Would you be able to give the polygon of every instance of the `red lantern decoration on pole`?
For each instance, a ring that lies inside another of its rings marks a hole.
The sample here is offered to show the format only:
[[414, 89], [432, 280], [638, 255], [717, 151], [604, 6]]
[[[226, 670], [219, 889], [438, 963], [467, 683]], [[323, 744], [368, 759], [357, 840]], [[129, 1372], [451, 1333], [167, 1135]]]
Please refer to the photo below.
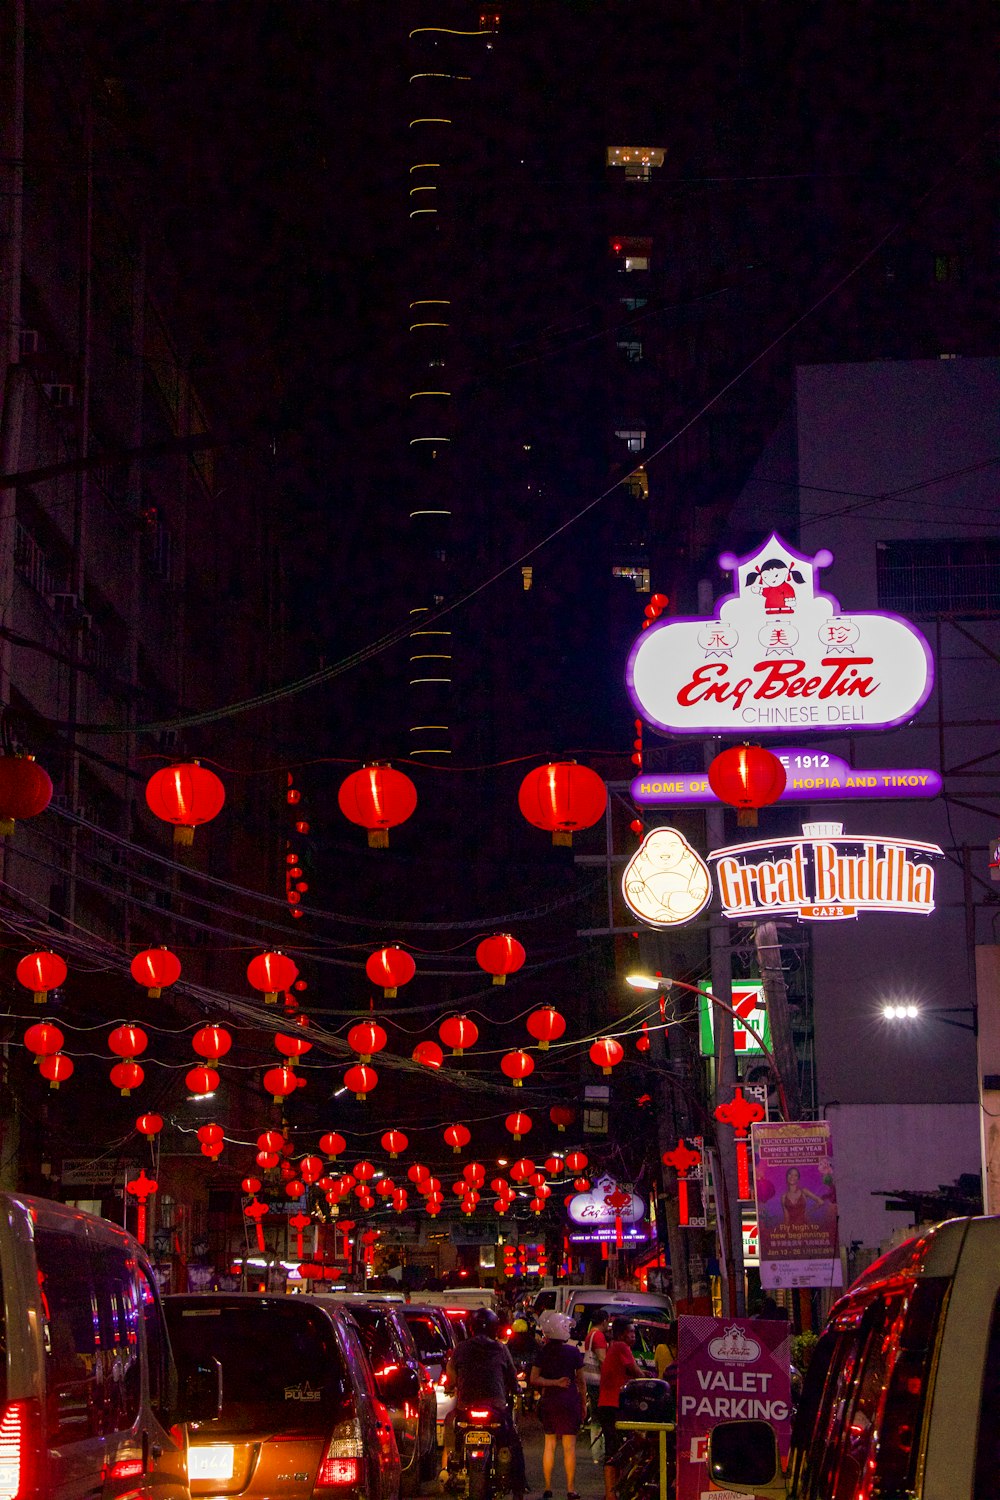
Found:
[[53, 785], [46, 771], [29, 755], [0, 756], [0, 835], [7, 836], [14, 832], [15, 822], [36, 816], [48, 808], [53, 792]]
[[119, 1089], [122, 1097], [129, 1097], [133, 1089], [139, 1087], [144, 1081], [144, 1069], [137, 1063], [131, 1060], [118, 1063], [110, 1071], [110, 1080], [113, 1086]]
[[461, 1124], [452, 1124], [443, 1131], [443, 1137], [446, 1143], [452, 1146], [453, 1154], [459, 1154], [465, 1145], [471, 1141], [471, 1134], [467, 1127]]
[[719, 800], [738, 809], [738, 826], [757, 827], [757, 809], [778, 801], [786, 787], [786, 771], [781, 761], [771, 752], [755, 745], [744, 745], [726, 750], [715, 756], [708, 768], [709, 787]]
[[530, 1035], [537, 1041], [540, 1050], [548, 1050], [550, 1043], [559, 1039], [566, 1032], [566, 1022], [560, 1012], [551, 1006], [545, 1006], [531, 1013], [527, 1019], [526, 1025]]
[[181, 974], [181, 964], [175, 955], [164, 946], [139, 952], [131, 961], [130, 972], [137, 983], [146, 988], [149, 998], [156, 999], [161, 997], [162, 989], [175, 983]]
[[532, 1122], [530, 1116], [523, 1112], [519, 1111], [506, 1116], [505, 1127], [512, 1136], [514, 1140], [518, 1141], [532, 1129]]
[[60, 1028], [50, 1021], [44, 1020], [29, 1027], [24, 1036], [24, 1046], [35, 1055], [36, 1066], [43, 1057], [54, 1055], [60, 1051], [64, 1042], [64, 1035]]
[[508, 974], [518, 971], [524, 965], [526, 954], [523, 945], [510, 934], [496, 934], [481, 941], [476, 948], [476, 961], [486, 973], [491, 974], [493, 985], [504, 985]]
[[528, 1053], [519, 1049], [506, 1054], [501, 1061], [501, 1070], [507, 1077], [511, 1079], [514, 1087], [523, 1087], [523, 1080], [534, 1071], [534, 1061]]
[[59, 1053], [49, 1056], [43, 1057], [39, 1064], [39, 1070], [42, 1076], [49, 1081], [51, 1089], [58, 1089], [61, 1083], [68, 1080], [75, 1070], [75, 1065], [71, 1059], [63, 1054]]
[[461, 1056], [467, 1048], [474, 1046], [479, 1036], [478, 1026], [465, 1015], [449, 1016], [439, 1027], [439, 1035], [443, 1043], [451, 1048], [453, 1055]]
[[127, 1182], [126, 1187], [127, 1192], [138, 1200], [138, 1205], [136, 1237], [141, 1245], [146, 1243], [146, 1222], [147, 1218], [146, 1203], [147, 1198], [155, 1194], [158, 1190], [158, 1181], [146, 1177], [145, 1169], [141, 1167], [138, 1179]]
[[297, 1250], [296, 1259], [301, 1260], [303, 1256], [303, 1231], [310, 1226], [312, 1221], [309, 1215], [301, 1212], [289, 1217], [288, 1225], [296, 1231], [297, 1241]]
[[299, 972], [293, 960], [283, 953], [279, 951], [262, 953], [253, 958], [247, 968], [247, 976], [251, 986], [264, 994], [265, 1003], [274, 1005], [277, 1001], [278, 992], [289, 989], [297, 978]]
[[520, 812], [531, 825], [552, 833], [552, 844], [571, 846], [573, 831], [592, 826], [599, 821], [607, 806], [607, 792], [604, 782], [595, 772], [574, 762], [569, 761], [548, 764], [534, 769], [522, 781], [518, 796]]
[[688, 1182], [693, 1177], [700, 1176], [701, 1152], [689, 1147], [682, 1139], [675, 1148], [663, 1154], [662, 1160], [665, 1165], [674, 1169], [677, 1174], [678, 1186], [678, 1208], [679, 1224], [684, 1227], [690, 1222]]
[[370, 1063], [374, 1054], [384, 1049], [388, 1040], [386, 1031], [373, 1019], [367, 1019], [350, 1028], [347, 1035], [348, 1045], [359, 1054], [362, 1063]]
[[408, 776], [385, 763], [376, 763], [364, 767], [348, 776], [338, 790], [338, 806], [349, 821], [367, 829], [369, 848], [386, 848], [389, 842], [388, 830], [407, 820], [418, 805], [416, 788]]
[[737, 1165], [738, 1196], [743, 1202], [754, 1196], [750, 1181], [748, 1135], [751, 1123], [764, 1119], [765, 1109], [762, 1103], [745, 1098], [741, 1087], [735, 1086], [732, 1100], [718, 1105], [713, 1112], [716, 1118], [734, 1130]]
[[359, 1064], [348, 1069], [344, 1075], [344, 1086], [353, 1093], [358, 1102], [365, 1102], [366, 1096], [377, 1086], [378, 1076], [375, 1069], [365, 1064]]
[[265, 1072], [263, 1076], [263, 1085], [266, 1091], [271, 1094], [274, 1103], [280, 1104], [284, 1098], [293, 1093], [298, 1088], [299, 1080], [293, 1069], [285, 1067], [275, 1067]]
[[412, 1053], [413, 1059], [422, 1065], [431, 1069], [439, 1069], [443, 1062], [443, 1053], [440, 1047], [435, 1042], [428, 1040], [417, 1044]]
[[146, 801], [153, 814], [163, 821], [174, 826], [174, 844], [188, 847], [193, 841], [195, 828], [215, 818], [225, 803], [225, 789], [219, 777], [198, 762], [194, 761], [162, 768], [151, 776], [146, 786]]
[[610, 1075], [613, 1069], [623, 1059], [624, 1051], [620, 1044], [612, 1037], [603, 1037], [594, 1042], [589, 1050], [590, 1059], [595, 1065], [600, 1067], [605, 1075]]
[[257, 1246], [260, 1252], [265, 1251], [265, 1240], [261, 1221], [269, 1212], [269, 1205], [256, 1199], [244, 1209], [245, 1217], [255, 1222]]
[[227, 1029], [219, 1025], [211, 1024], [201, 1028], [192, 1036], [192, 1047], [197, 1054], [210, 1062], [216, 1062], [230, 1051], [233, 1039]]
[[153, 1142], [157, 1134], [162, 1131], [164, 1123], [162, 1117], [155, 1113], [148, 1113], [139, 1116], [135, 1122], [137, 1131], [145, 1136], [149, 1142]]
[[396, 944], [388, 947], [384, 947], [371, 954], [366, 962], [366, 975], [372, 984], [383, 989], [386, 998], [396, 998], [398, 988], [410, 982], [416, 972], [416, 965], [410, 954]]
[[41, 951], [29, 954], [22, 958], [17, 965], [16, 976], [21, 985], [31, 991], [36, 1004], [44, 1003], [50, 990], [57, 988], [63, 984], [67, 976], [67, 967], [63, 959], [52, 951]]
[[401, 1131], [393, 1129], [386, 1132], [381, 1139], [382, 1148], [389, 1154], [390, 1158], [395, 1159], [408, 1148], [408, 1137]]

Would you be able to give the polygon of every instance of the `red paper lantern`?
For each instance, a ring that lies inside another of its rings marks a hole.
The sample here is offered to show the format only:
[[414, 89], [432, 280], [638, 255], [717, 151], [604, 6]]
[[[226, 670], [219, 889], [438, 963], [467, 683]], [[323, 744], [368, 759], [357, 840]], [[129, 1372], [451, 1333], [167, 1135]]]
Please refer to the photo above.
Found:
[[337, 1132], [327, 1132], [319, 1140], [320, 1149], [332, 1160], [346, 1149], [346, 1139]]
[[197, 1130], [197, 1138], [202, 1145], [220, 1145], [224, 1143], [224, 1129], [216, 1123], [206, 1123]]
[[531, 1013], [527, 1019], [526, 1025], [530, 1035], [538, 1042], [540, 1050], [547, 1050], [551, 1042], [558, 1040], [566, 1032], [566, 1022], [560, 1012], [551, 1006], [545, 1006]]
[[443, 1137], [446, 1143], [452, 1146], [454, 1154], [459, 1154], [463, 1148], [471, 1139], [471, 1134], [467, 1127], [461, 1124], [452, 1124], [443, 1131]]
[[439, 1035], [446, 1046], [450, 1047], [453, 1055], [462, 1055], [466, 1049], [474, 1046], [479, 1036], [478, 1026], [464, 1015], [450, 1016], [439, 1027]]
[[223, 1149], [221, 1145], [209, 1146], [211, 1145], [202, 1145], [200, 1149], [203, 1155], [216, 1161], [221, 1154]]
[[555, 1154], [548, 1157], [544, 1163], [545, 1169], [551, 1176], [557, 1176], [561, 1175], [565, 1167], [565, 1162], [563, 1157]]
[[181, 964], [175, 955], [165, 947], [144, 950], [135, 955], [131, 963], [130, 970], [133, 977], [141, 986], [146, 987], [149, 998], [156, 999], [161, 997], [162, 989], [176, 982], [181, 973]]
[[531, 1117], [522, 1112], [514, 1112], [505, 1119], [505, 1127], [512, 1135], [515, 1141], [520, 1140], [522, 1136], [528, 1133], [532, 1127]]
[[286, 1182], [284, 1191], [286, 1196], [291, 1199], [297, 1199], [305, 1195], [307, 1190], [303, 1182], [297, 1179], [293, 1178]]
[[324, 1170], [323, 1160], [319, 1156], [307, 1155], [299, 1161], [299, 1176], [308, 1186], [316, 1182], [322, 1177]]
[[638, 1052], [643, 1053], [649, 1052], [651, 1048], [651, 1040], [648, 1033], [648, 1023], [643, 1021], [640, 1035], [636, 1039], [635, 1045]]
[[378, 1080], [377, 1072], [370, 1066], [363, 1064], [359, 1064], [348, 1069], [344, 1075], [344, 1086], [350, 1091], [354, 1093], [357, 1100], [363, 1102], [367, 1094], [376, 1087]]
[[554, 1124], [559, 1132], [564, 1132], [575, 1120], [575, 1111], [571, 1107], [557, 1105], [552, 1107], [549, 1112], [550, 1121]]
[[113, 1086], [119, 1089], [122, 1097], [128, 1097], [133, 1089], [139, 1087], [144, 1080], [144, 1071], [138, 1063], [130, 1060], [116, 1064], [110, 1071], [110, 1080]]
[[437, 1043], [428, 1040], [418, 1043], [412, 1054], [413, 1059], [422, 1065], [432, 1069], [439, 1069], [443, 1062], [443, 1053]]
[[529, 823], [552, 834], [552, 842], [557, 845], [571, 845], [573, 831], [594, 825], [604, 813], [607, 802], [607, 792], [604, 782], [595, 772], [574, 762], [558, 762], [539, 767], [528, 773], [519, 788], [518, 803], [521, 813]]
[[192, 1038], [193, 1051], [208, 1061], [215, 1062], [228, 1053], [232, 1045], [231, 1035], [226, 1028], [213, 1024], [200, 1028]]
[[161, 1116], [155, 1113], [148, 1113], [139, 1116], [135, 1122], [137, 1131], [145, 1136], [151, 1143], [155, 1138], [162, 1130], [164, 1122]]
[[225, 788], [217, 775], [195, 761], [162, 768], [153, 774], [146, 785], [146, 799], [152, 813], [165, 822], [174, 825], [174, 843], [180, 845], [190, 845], [193, 841], [195, 827], [212, 820], [221, 810], [225, 801]]
[[589, 1159], [586, 1153], [581, 1150], [575, 1150], [566, 1154], [565, 1162], [567, 1170], [575, 1174], [582, 1172], [586, 1169], [589, 1164]]
[[19, 982], [27, 989], [32, 991], [35, 1003], [43, 1004], [49, 991], [63, 984], [67, 976], [67, 966], [60, 956], [50, 951], [41, 951], [29, 954], [22, 958], [17, 965], [16, 976]]
[[523, 966], [526, 957], [525, 950], [521, 943], [509, 934], [497, 934], [481, 941], [476, 948], [476, 960], [480, 967], [492, 976], [493, 985], [505, 985], [507, 975], [515, 972]]
[[265, 1003], [276, 1004], [278, 992], [289, 989], [298, 976], [298, 970], [293, 960], [282, 952], [265, 952], [252, 959], [247, 969], [247, 976], [251, 986], [264, 994]]
[[480, 1163], [474, 1162], [469, 1162], [463, 1169], [463, 1177], [467, 1183], [476, 1188], [481, 1187], [485, 1182], [486, 1173], [484, 1168]]
[[416, 964], [410, 954], [396, 945], [380, 949], [370, 955], [366, 963], [366, 974], [371, 984], [383, 988], [386, 998], [394, 998], [397, 994], [398, 988], [408, 983], [415, 976]]
[[418, 1163], [415, 1163], [408, 1169], [407, 1176], [416, 1186], [429, 1180], [431, 1176], [429, 1169], [425, 1165]]
[[256, 1153], [255, 1160], [257, 1165], [264, 1170], [271, 1170], [277, 1167], [280, 1159], [276, 1153], [261, 1150]]
[[257, 1137], [257, 1144], [259, 1149], [279, 1153], [283, 1152], [288, 1143], [283, 1133], [277, 1130], [267, 1130]]
[[139, 1027], [129, 1024], [123, 1024], [113, 1029], [108, 1038], [109, 1048], [113, 1054], [122, 1058], [131, 1059], [142, 1054], [148, 1046], [148, 1035]]
[[29, 818], [38, 815], [48, 807], [53, 793], [53, 787], [50, 777], [35, 761], [32, 755], [0, 756], [0, 836], [13, 834], [16, 820]]
[[374, 1054], [384, 1049], [388, 1040], [386, 1031], [374, 1020], [369, 1019], [352, 1026], [347, 1035], [348, 1045], [359, 1055], [363, 1063], [370, 1062]]
[[64, 1042], [64, 1035], [60, 1028], [50, 1021], [41, 1021], [29, 1027], [24, 1036], [24, 1046], [35, 1055], [36, 1063], [43, 1057], [54, 1055], [60, 1051]]
[[536, 1199], [544, 1200], [551, 1196], [552, 1192], [552, 1187], [545, 1183], [534, 1184], [535, 1188], [535, 1195]]
[[188, 1071], [185, 1081], [189, 1094], [203, 1096], [215, 1093], [219, 1085], [220, 1075], [216, 1070], [203, 1066], [198, 1066]]
[[610, 1075], [613, 1068], [623, 1059], [624, 1051], [620, 1044], [612, 1037], [602, 1037], [593, 1043], [589, 1050], [590, 1059], [597, 1066], [601, 1067], [604, 1075]]
[[400, 1130], [391, 1130], [382, 1135], [381, 1143], [383, 1150], [387, 1151], [391, 1158], [396, 1158], [407, 1149], [409, 1143], [407, 1136]]
[[270, 1093], [275, 1103], [280, 1104], [284, 1098], [293, 1093], [297, 1089], [299, 1081], [293, 1069], [285, 1067], [275, 1067], [265, 1072], [263, 1076], [263, 1085], [266, 1091]]
[[385, 1197], [391, 1196], [394, 1191], [396, 1191], [396, 1186], [391, 1178], [384, 1178], [377, 1183], [375, 1191], [378, 1196]]
[[501, 1061], [501, 1071], [510, 1079], [515, 1087], [523, 1087], [523, 1080], [534, 1071], [534, 1061], [527, 1052], [519, 1049], [506, 1054]]
[[363, 1160], [355, 1164], [353, 1170], [353, 1174], [356, 1180], [363, 1184], [370, 1182], [375, 1178], [376, 1173], [376, 1169], [373, 1163], [367, 1160]]
[[738, 825], [748, 827], [757, 827], [757, 809], [774, 803], [781, 797], [786, 785], [786, 771], [781, 761], [771, 752], [755, 745], [744, 745], [723, 751], [713, 759], [708, 768], [708, 780], [711, 789], [718, 799], [738, 809]]
[[58, 1089], [61, 1083], [71, 1077], [75, 1069], [75, 1065], [71, 1059], [60, 1053], [44, 1057], [40, 1060], [39, 1069], [42, 1076], [48, 1080], [52, 1089]]
[[260, 1178], [246, 1177], [241, 1184], [241, 1188], [244, 1195], [251, 1196], [255, 1195], [261, 1191], [262, 1185]]
[[536, 1169], [533, 1161], [524, 1157], [515, 1162], [510, 1170], [511, 1179], [520, 1184], [528, 1181]]
[[375, 763], [350, 774], [341, 785], [338, 792], [338, 805], [347, 819], [368, 830], [368, 844], [375, 849], [389, 846], [388, 830], [404, 822], [411, 816], [417, 805], [417, 790], [408, 776], [384, 763]]
[[296, 1060], [311, 1050], [313, 1044], [300, 1034], [277, 1033], [274, 1038], [277, 1051], [287, 1058], [289, 1067], [293, 1066]]
[[586, 1177], [581, 1176], [574, 1179], [573, 1185], [576, 1192], [585, 1192], [589, 1191], [591, 1185], [590, 1180]]

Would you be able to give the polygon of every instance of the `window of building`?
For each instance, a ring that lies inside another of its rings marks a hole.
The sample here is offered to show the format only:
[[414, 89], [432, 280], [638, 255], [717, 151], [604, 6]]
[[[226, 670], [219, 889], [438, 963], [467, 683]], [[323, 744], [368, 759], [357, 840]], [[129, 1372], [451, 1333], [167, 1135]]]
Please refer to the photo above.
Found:
[[650, 180], [654, 169], [663, 166], [665, 151], [663, 147], [641, 146], [608, 146], [606, 153], [606, 162], [608, 167], [623, 167], [626, 180], [642, 182]]
[[523, 591], [530, 591], [533, 585], [533, 567], [529, 565], [521, 567], [522, 579]]
[[648, 271], [649, 267], [649, 258], [644, 255], [625, 255], [623, 263], [624, 269], [626, 273], [644, 271]]
[[944, 253], [934, 255], [934, 278], [937, 283], [954, 282], [960, 279], [961, 260], [957, 255]]
[[626, 339], [617, 341], [617, 349], [626, 362], [630, 364], [637, 364], [643, 361], [643, 345], [640, 339]]
[[876, 574], [879, 607], [910, 617], [948, 615], [967, 618], [1000, 617], [1000, 537], [980, 537], [951, 540], [908, 540], [877, 543]]
[[624, 480], [624, 485], [635, 499], [647, 500], [649, 496], [649, 484], [647, 471], [644, 466], [640, 466]]
[[646, 430], [638, 428], [616, 429], [615, 436], [624, 442], [630, 452], [640, 452], [644, 448], [646, 440]]
[[622, 306], [626, 311], [633, 312], [638, 310], [646, 306], [649, 300], [646, 297], [636, 296], [638, 297], [622, 297], [619, 299]]
[[625, 563], [612, 565], [612, 576], [616, 578], [626, 578], [632, 580], [636, 593], [649, 593], [651, 588], [649, 567], [640, 564]]
[[481, 32], [497, 33], [500, 28], [500, 12], [495, 10], [490, 10], [479, 13], [479, 28]]
[[629, 237], [615, 236], [609, 242], [610, 252], [617, 262], [620, 270], [628, 272], [648, 271], [653, 247], [652, 237]]

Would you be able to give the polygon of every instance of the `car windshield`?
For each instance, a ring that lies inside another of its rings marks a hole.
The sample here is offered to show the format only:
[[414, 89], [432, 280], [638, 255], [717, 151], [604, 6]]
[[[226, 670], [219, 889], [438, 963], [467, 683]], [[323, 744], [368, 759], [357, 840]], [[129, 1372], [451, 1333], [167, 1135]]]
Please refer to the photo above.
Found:
[[180, 1360], [216, 1357], [222, 1366], [223, 1409], [217, 1422], [204, 1425], [209, 1433], [262, 1434], [286, 1430], [325, 1431], [350, 1390], [349, 1378], [332, 1326], [322, 1312], [292, 1300], [218, 1301], [203, 1298], [169, 1299], [165, 1303], [172, 1344]]
[[431, 1314], [408, 1311], [404, 1315], [407, 1323], [414, 1338], [419, 1356], [425, 1362], [440, 1362], [446, 1359], [450, 1351], [450, 1346], [443, 1331]]

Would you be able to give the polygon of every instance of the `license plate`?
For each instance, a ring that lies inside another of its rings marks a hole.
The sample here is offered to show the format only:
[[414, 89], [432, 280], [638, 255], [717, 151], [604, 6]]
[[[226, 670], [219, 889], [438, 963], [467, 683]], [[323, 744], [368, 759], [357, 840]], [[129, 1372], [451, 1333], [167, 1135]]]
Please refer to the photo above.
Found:
[[491, 1433], [483, 1431], [469, 1430], [465, 1434], [465, 1442], [467, 1446], [482, 1446], [489, 1445], [492, 1441]]
[[194, 1479], [231, 1479], [234, 1474], [235, 1451], [232, 1445], [194, 1446], [189, 1448], [189, 1478]]

